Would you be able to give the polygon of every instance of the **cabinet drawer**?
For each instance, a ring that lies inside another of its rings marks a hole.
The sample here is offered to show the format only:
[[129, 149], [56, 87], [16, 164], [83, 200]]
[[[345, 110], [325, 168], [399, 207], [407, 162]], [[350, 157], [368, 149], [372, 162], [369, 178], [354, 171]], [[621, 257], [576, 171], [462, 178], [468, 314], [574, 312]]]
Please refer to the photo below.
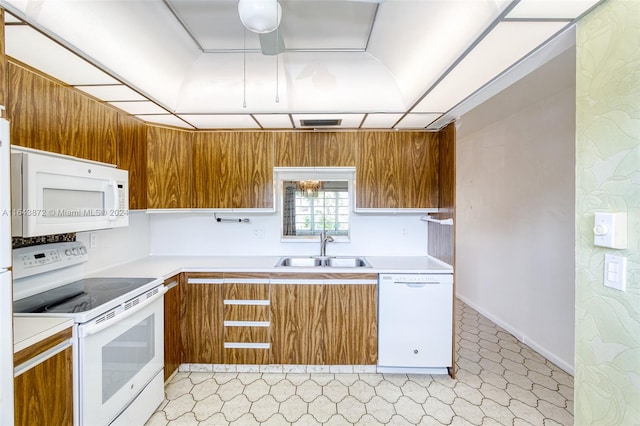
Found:
[[233, 282], [227, 283], [225, 277], [224, 290], [224, 296], [225, 300], [269, 300], [269, 283], [243, 283]]
[[265, 343], [269, 342], [269, 327], [243, 326], [225, 326], [224, 331], [224, 339], [225, 343]]
[[225, 348], [225, 364], [269, 364], [269, 348]]
[[224, 321], [269, 321], [269, 305], [245, 305], [225, 304], [224, 309]]

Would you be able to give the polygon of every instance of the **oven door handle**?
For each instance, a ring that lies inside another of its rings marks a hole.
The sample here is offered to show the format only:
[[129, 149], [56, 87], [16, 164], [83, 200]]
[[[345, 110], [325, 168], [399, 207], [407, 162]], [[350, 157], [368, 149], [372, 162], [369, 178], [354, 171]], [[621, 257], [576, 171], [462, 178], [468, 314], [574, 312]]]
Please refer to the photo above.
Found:
[[79, 333], [81, 337], [84, 337], [95, 334], [117, 323], [138, 312], [157, 300], [163, 297], [167, 290], [165, 286], [162, 285], [158, 287], [158, 292], [154, 295], [148, 298], [134, 307], [115, 316], [111, 319], [103, 322], [97, 325], [89, 326], [85, 327], [81, 326], [79, 328]]

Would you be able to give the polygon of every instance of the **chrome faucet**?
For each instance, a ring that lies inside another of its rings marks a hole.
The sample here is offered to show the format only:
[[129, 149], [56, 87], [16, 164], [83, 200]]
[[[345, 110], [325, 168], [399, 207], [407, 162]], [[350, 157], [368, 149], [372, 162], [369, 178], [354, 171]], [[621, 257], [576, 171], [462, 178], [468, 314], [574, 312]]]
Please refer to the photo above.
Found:
[[322, 257], [326, 256], [326, 246], [327, 242], [333, 242], [334, 240], [332, 236], [328, 236], [325, 229], [320, 234], [320, 241], [321, 245], [320, 252], [320, 256]]

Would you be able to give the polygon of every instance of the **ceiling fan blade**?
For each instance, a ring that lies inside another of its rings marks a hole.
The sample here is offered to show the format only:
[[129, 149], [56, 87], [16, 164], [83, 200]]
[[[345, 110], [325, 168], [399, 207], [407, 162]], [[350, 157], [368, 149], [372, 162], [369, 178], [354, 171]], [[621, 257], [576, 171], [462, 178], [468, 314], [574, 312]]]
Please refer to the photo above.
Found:
[[265, 55], [276, 55], [285, 51], [285, 46], [282, 34], [278, 28], [270, 33], [259, 34], [259, 38], [262, 52]]

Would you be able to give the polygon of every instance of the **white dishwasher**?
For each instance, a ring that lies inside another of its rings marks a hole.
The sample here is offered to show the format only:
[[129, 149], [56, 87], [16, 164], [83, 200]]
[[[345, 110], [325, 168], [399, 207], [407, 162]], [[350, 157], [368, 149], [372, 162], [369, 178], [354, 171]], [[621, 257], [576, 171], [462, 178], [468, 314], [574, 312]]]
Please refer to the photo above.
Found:
[[378, 317], [378, 360], [377, 371], [383, 373], [446, 374], [452, 363], [453, 316], [453, 274], [387, 274], [383, 273], [379, 275], [378, 297], [379, 310]]

